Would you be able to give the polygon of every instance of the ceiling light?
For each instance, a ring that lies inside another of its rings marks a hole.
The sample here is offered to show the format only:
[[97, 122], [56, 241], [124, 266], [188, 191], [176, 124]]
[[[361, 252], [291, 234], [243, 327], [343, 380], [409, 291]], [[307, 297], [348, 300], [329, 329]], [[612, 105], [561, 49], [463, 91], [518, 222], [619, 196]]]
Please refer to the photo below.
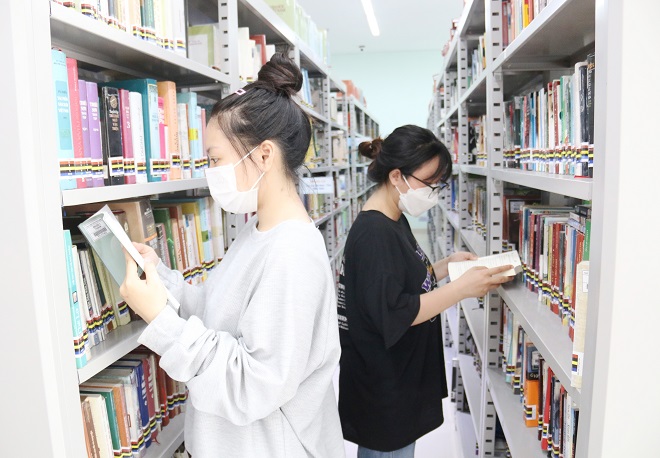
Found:
[[373, 8], [372, 0], [361, 0], [363, 8], [365, 12], [369, 26], [371, 32], [373, 36], [379, 36], [380, 32]]

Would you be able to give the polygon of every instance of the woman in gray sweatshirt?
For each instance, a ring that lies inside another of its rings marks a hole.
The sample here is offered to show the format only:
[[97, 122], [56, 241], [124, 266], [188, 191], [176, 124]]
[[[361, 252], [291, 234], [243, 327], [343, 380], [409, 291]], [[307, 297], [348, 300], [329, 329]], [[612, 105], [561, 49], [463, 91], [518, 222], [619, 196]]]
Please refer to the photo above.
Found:
[[[311, 138], [310, 120], [292, 98], [302, 88], [302, 74], [292, 61], [278, 53], [260, 70], [258, 80], [215, 104], [206, 130], [205, 147], [211, 163], [206, 175], [211, 196], [227, 211], [235, 213], [255, 213], [202, 287], [187, 284], [179, 272], [167, 269], [148, 246], [135, 244], [147, 261], [145, 281], [138, 278], [134, 261], [127, 257], [127, 275], [120, 292], [128, 304], [149, 324], [138, 340], [161, 356], [160, 364], [173, 379], [185, 382], [190, 392], [184, 430], [186, 449], [194, 458], [239, 457], [344, 457], [344, 447], [332, 381], [340, 353], [337, 325], [335, 289], [323, 238], [307, 214], [296, 189], [296, 170], [302, 165]], [[181, 304], [179, 311], [167, 306], [164, 285]]]

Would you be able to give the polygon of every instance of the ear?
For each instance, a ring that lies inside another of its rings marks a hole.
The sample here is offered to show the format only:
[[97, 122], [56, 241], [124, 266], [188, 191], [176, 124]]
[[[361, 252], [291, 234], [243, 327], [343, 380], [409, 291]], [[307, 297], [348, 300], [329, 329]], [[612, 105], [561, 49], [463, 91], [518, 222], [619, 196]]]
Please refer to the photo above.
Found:
[[405, 183], [403, 179], [403, 175], [399, 169], [394, 169], [389, 172], [389, 177], [390, 183], [394, 186], [398, 188]]
[[275, 158], [279, 149], [273, 142], [269, 140], [265, 140], [254, 153], [256, 154], [255, 161], [262, 172], [267, 172], [274, 166]]

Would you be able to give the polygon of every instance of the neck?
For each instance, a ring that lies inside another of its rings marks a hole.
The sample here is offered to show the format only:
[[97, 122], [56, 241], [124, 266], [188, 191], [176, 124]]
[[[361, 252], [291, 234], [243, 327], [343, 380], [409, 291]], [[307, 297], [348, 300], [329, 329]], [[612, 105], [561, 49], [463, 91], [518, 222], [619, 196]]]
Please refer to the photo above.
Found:
[[399, 193], [393, 186], [388, 183], [380, 184], [374, 193], [367, 201], [364, 206], [363, 210], [374, 210], [379, 211], [394, 221], [398, 221], [400, 218], [402, 213], [398, 207], [399, 197]]
[[257, 212], [258, 222], [258, 229], [261, 231], [268, 231], [284, 221], [291, 220], [299, 220], [305, 222], [310, 222], [310, 218], [304, 206], [301, 201], [294, 184], [288, 179], [271, 179], [265, 182], [267, 177], [265, 175], [260, 184], [258, 199], [258, 208]]

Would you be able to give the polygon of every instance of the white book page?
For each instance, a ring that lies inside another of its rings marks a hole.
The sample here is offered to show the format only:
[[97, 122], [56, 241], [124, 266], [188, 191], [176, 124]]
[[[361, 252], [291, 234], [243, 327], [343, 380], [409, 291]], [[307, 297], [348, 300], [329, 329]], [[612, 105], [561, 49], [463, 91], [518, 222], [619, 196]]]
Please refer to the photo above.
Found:
[[507, 265], [511, 265], [514, 267], [500, 274], [502, 276], [513, 276], [522, 271], [521, 261], [517, 251], [512, 251], [494, 255], [483, 257], [476, 260], [456, 262], [450, 262], [448, 265], [448, 269], [450, 280], [454, 281], [462, 276], [466, 272], [472, 268], [479, 266], [489, 268], [493, 268]]

